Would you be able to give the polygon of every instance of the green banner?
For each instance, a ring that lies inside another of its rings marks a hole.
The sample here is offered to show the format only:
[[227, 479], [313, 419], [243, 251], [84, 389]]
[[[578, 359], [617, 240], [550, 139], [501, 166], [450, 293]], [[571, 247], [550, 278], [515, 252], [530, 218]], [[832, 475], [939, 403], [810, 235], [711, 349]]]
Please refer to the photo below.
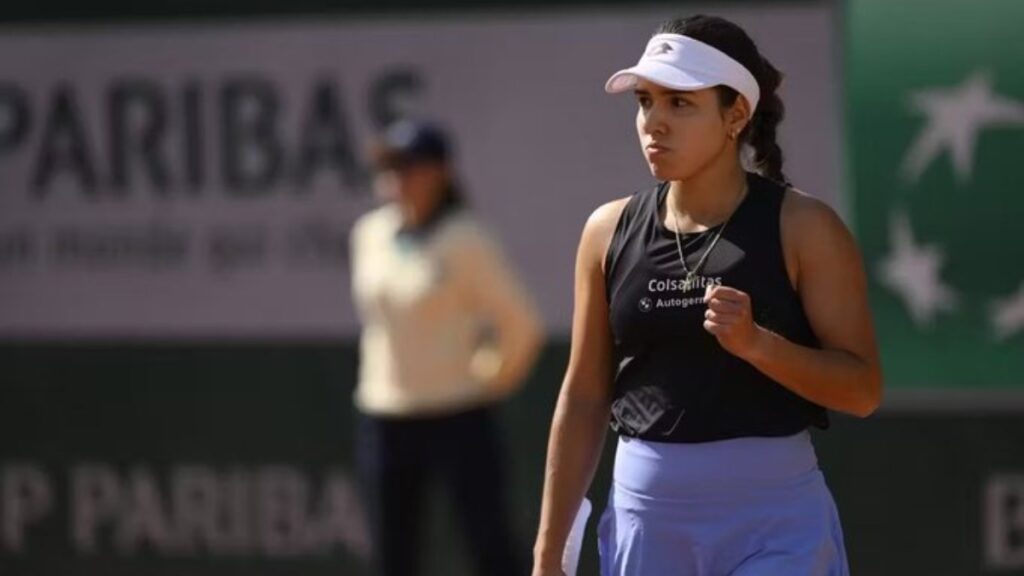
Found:
[[[368, 544], [363, 505], [352, 463], [353, 432], [352, 387], [358, 351], [353, 342], [174, 345], [19, 345], [0, 343], [0, 576], [358, 576], [364, 574]], [[1018, 414], [900, 414], [888, 411], [866, 421], [836, 416], [831, 430], [814, 433], [820, 462], [836, 500], [845, 533], [852, 574], [883, 576], [1010, 575], [1024, 571], [1024, 424]], [[508, 453], [508, 495], [521, 553], [528, 555], [538, 521], [549, 423], [569, 353], [567, 341], [548, 346], [523, 390], [499, 411]], [[430, 499], [423, 551], [424, 575], [472, 576], [469, 548], [443, 484], [437, 484]], [[614, 440], [611, 434], [590, 494], [595, 506], [581, 560], [579, 576], [597, 576], [596, 518], [604, 509], [612, 472]]]
[[1019, 28], [1024, 19], [1024, 3], [1014, 0], [993, 0], [981, 3], [958, 0], [856, 0], [847, 4], [847, 117], [850, 194], [853, 216], [871, 278], [871, 297], [881, 341], [888, 384], [892, 387], [998, 389], [1024, 388], [1024, 243], [1019, 236], [1024, 204], [1020, 183], [1020, 156], [1024, 146], [1024, 37]]

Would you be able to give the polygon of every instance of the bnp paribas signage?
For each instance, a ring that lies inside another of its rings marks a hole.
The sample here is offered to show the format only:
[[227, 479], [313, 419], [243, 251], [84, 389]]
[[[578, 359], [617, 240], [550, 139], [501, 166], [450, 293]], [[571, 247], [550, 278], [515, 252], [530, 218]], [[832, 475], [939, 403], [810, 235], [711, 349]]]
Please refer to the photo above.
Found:
[[[0, 338], [102, 339], [351, 338], [359, 331], [349, 292], [348, 239], [354, 220], [375, 205], [367, 153], [373, 134], [398, 116], [420, 116], [443, 125], [452, 136], [458, 180], [477, 216], [494, 231], [538, 302], [549, 330], [567, 335], [571, 322], [571, 280], [551, 270], [572, 270], [579, 229], [593, 207], [646, 185], [651, 177], [636, 147], [630, 100], [604, 98], [601, 86], [616, 58], [630, 58], [666, 13], [588, 11], [559, 17], [537, 13], [511, 19], [470, 14], [449, 18], [300, 19], [282, 23], [244, 22], [195, 26], [187, 23], [6, 28], [0, 35]], [[824, 5], [775, 7], [767, 21], [760, 7], [729, 7], [725, 14], [747, 23], [784, 68], [802, 71], [787, 80], [787, 89], [817, 102], [787, 120], [785, 137], [794, 150], [787, 171], [809, 189], [832, 195], [839, 177], [830, 163], [816, 161], [836, 148], [839, 134], [818, 129], [837, 117], [838, 100], [819, 97], [831, 90], [830, 21]], [[557, 77], [557, 89], [527, 81]]]
[[989, 398], [1011, 399], [1024, 390], [1024, 182], [1021, 176], [1024, 145], [1024, 37], [1018, 28], [1024, 20], [1024, 3], [1007, 0], [978, 3], [950, 1], [888, 2], [871, 0], [851, 2], [847, 11], [850, 34], [847, 71], [848, 189], [855, 226], [863, 247], [890, 389], [914, 389], [976, 400], [991, 391]]

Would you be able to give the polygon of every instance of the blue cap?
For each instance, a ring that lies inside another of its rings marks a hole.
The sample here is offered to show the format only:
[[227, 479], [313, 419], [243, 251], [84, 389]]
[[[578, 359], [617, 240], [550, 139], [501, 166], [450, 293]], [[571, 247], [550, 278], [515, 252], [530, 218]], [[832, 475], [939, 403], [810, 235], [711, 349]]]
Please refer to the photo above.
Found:
[[420, 162], [446, 162], [450, 155], [450, 146], [448, 138], [442, 129], [429, 123], [409, 120], [404, 120], [393, 124], [385, 130], [379, 139], [374, 151], [374, 161], [379, 168], [386, 168]]

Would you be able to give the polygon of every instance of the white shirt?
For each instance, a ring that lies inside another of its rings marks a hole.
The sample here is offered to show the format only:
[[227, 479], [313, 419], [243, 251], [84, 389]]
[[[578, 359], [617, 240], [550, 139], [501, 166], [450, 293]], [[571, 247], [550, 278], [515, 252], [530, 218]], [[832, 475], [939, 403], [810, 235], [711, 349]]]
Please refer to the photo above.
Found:
[[360, 369], [355, 401], [358, 408], [369, 414], [405, 416], [455, 411], [493, 401], [513, 391], [531, 367], [541, 342], [542, 327], [534, 305], [496, 243], [470, 215], [462, 211], [446, 216], [424, 239], [414, 240], [397, 236], [402, 220], [397, 206], [387, 205], [362, 216], [354, 226], [351, 237], [353, 298], [363, 326], [360, 344]]

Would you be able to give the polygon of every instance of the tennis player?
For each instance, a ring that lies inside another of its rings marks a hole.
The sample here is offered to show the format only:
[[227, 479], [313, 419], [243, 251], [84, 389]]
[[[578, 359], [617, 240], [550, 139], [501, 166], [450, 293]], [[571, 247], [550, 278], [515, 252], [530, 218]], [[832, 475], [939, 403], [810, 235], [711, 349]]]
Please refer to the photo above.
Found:
[[860, 252], [843, 222], [826, 204], [791, 187], [783, 171], [783, 155], [775, 136], [784, 111], [778, 92], [782, 76], [740, 27], [719, 17], [697, 16], [665, 22], [647, 44], [637, 65], [612, 74], [605, 91], [632, 94], [637, 103], [636, 126], [641, 150], [658, 185], [599, 207], [586, 222], [578, 249], [571, 353], [550, 434], [541, 520], [535, 546], [534, 576], [557, 576], [566, 536], [598, 463], [609, 422], [618, 436], [613, 486], [598, 528], [602, 576], [839, 576], [849, 574], [838, 513], [818, 465], [808, 428], [827, 428], [829, 410], [865, 417], [880, 403], [882, 380]]

